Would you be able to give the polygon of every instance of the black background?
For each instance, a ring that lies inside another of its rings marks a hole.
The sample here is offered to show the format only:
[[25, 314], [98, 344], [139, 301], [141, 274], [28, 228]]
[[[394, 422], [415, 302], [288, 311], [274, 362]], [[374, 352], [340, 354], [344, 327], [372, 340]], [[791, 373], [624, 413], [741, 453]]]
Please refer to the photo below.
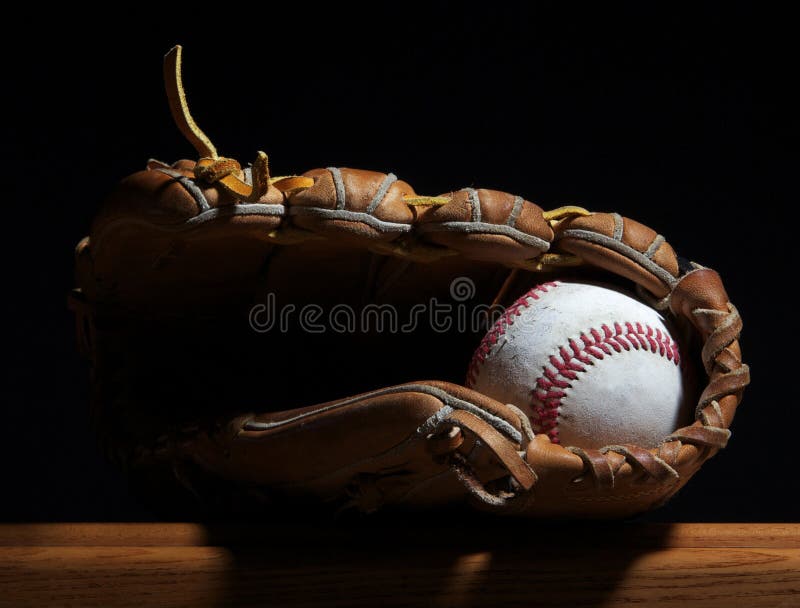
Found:
[[7, 112], [3, 167], [4, 192], [6, 347], [3, 416], [3, 516], [9, 520], [144, 520], [154, 517], [130, 495], [121, 476], [98, 455], [88, 428], [86, 366], [74, 351], [72, 318], [64, 303], [72, 281], [72, 247], [86, 233], [94, 211], [115, 182], [153, 157], [169, 161], [195, 154], [173, 126], [163, 92], [160, 58], [175, 42], [185, 45], [184, 76], [195, 117], [223, 155], [250, 161], [258, 148], [269, 153], [274, 175], [334, 165], [394, 172], [420, 192], [433, 194], [468, 185], [517, 192], [546, 208], [572, 203], [634, 217], [663, 233], [681, 254], [718, 270], [745, 320], [744, 355], [753, 370], [753, 383], [735, 420], [731, 445], [708, 464], [670, 504], [647, 518], [668, 521], [777, 521], [798, 519], [790, 491], [796, 484], [791, 457], [798, 419], [796, 401], [787, 397], [795, 349], [785, 334], [791, 312], [773, 303], [782, 297], [778, 281], [782, 268], [794, 262], [775, 240], [764, 246], [763, 233], [782, 230], [776, 185], [756, 176], [766, 162], [757, 135], [772, 120], [769, 104], [755, 111], [755, 76], [765, 68], [756, 58], [752, 16], [746, 4], [729, 3], [677, 12], [669, 4], [645, 9], [642, 2], [591, 9], [584, 5], [537, 3], [471, 6], [429, 3], [420, 9], [374, 6], [359, 11], [338, 5], [320, 9], [298, 4], [282, 9], [219, 5], [211, 10], [157, 6], [95, 17], [100, 25], [82, 25], [80, 12], [8, 22], [23, 42], [5, 50]]

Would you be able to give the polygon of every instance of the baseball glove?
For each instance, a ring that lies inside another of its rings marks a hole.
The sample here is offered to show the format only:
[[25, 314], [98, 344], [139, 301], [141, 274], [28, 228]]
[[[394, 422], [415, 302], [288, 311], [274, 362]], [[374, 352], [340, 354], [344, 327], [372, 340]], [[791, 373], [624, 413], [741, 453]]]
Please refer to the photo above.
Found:
[[[521, 197], [493, 190], [467, 188], [438, 196], [422, 196], [392, 174], [343, 168], [314, 169], [298, 176], [272, 177], [263, 152], [248, 169], [219, 154], [189, 115], [180, 75], [180, 47], [164, 59], [168, 96], [177, 125], [199, 153], [200, 161], [149, 162], [146, 169], [124, 179], [106, 201], [76, 251], [77, 288], [72, 295], [80, 347], [92, 361], [93, 411], [98, 433], [111, 457], [139, 477], [166, 479], [209, 506], [242, 509], [289, 505], [370, 512], [386, 507], [426, 508], [467, 503], [496, 513], [564, 517], [625, 517], [661, 505], [729, 440], [731, 423], [749, 377], [738, 343], [742, 323], [716, 272], [678, 257], [662, 236], [639, 222], [611, 213], [592, 213], [575, 206], [546, 211]], [[455, 304], [471, 303], [470, 315], [488, 320], [494, 307], [510, 303], [534, 285], [563, 276], [597, 279], [629, 286], [692, 335], [684, 346], [702, 378], [693, 424], [675, 430], [654, 449], [624, 444], [588, 450], [551, 441], [513, 404], [500, 403], [462, 384], [471, 356], [487, 327], [456, 324]], [[428, 309], [448, 303], [450, 323], [409, 323]]]

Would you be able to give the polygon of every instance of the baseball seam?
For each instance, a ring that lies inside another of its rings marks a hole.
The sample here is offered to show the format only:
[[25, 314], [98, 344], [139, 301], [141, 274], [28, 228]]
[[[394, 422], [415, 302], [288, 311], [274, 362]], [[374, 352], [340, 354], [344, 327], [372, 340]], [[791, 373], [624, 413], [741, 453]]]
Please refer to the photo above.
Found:
[[[588, 365], [594, 365], [595, 361], [623, 351], [640, 350], [661, 356], [676, 365], [680, 366], [680, 354], [678, 344], [661, 330], [639, 322], [616, 322], [612, 325], [602, 324], [599, 328], [590, 328], [582, 332], [577, 339], [572, 338], [549, 358], [550, 365], [544, 365], [542, 375], [537, 378], [532, 393], [532, 411], [531, 422], [534, 432], [547, 434], [553, 443], [559, 443], [558, 416], [568, 388], [572, 388], [571, 382], [579, 379], [578, 373], [585, 373]], [[466, 386], [470, 388], [475, 386], [480, 369], [506, 331], [520, 315], [544, 294], [559, 286], [560, 282], [548, 282], [536, 286], [506, 309], [504, 313], [482, 340], [474, 354], [467, 371]]]
[[554, 444], [559, 442], [558, 418], [563, 401], [567, 396], [566, 389], [572, 388], [572, 382], [579, 379], [578, 374], [587, 372], [587, 365], [594, 365], [596, 361], [623, 351], [639, 350], [657, 355], [671, 361], [675, 366], [680, 366], [680, 355], [677, 343], [661, 330], [639, 322], [614, 322], [612, 326], [603, 323], [599, 328], [591, 328], [581, 333], [577, 339], [569, 338], [567, 345], [559, 346], [558, 353], [550, 356], [550, 365], [544, 366], [542, 375], [537, 378], [532, 393], [532, 411], [531, 422], [534, 432], [546, 433]]
[[490, 331], [486, 333], [480, 344], [476, 350], [468, 367], [466, 382], [466, 387], [473, 387], [476, 383], [479, 370], [500, 338], [505, 334], [507, 327], [511, 326], [516, 318], [522, 314], [522, 310], [530, 307], [533, 302], [540, 299], [541, 295], [547, 293], [553, 288], [558, 286], [559, 282], [548, 282], [536, 286], [506, 309]]

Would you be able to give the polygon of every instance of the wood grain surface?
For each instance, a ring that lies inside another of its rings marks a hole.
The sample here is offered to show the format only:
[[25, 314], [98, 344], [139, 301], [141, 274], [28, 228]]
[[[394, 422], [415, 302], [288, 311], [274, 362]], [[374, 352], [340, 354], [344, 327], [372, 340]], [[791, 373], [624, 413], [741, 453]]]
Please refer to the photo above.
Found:
[[800, 524], [696, 524], [656, 525], [629, 524], [555, 525], [532, 521], [496, 522], [479, 520], [477, 525], [409, 525], [283, 526], [164, 524], [0, 524], [0, 606], [209, 606], [232, 605], [291, 606], [614, 606], [634, 604], [649, 606], [800, 606]]

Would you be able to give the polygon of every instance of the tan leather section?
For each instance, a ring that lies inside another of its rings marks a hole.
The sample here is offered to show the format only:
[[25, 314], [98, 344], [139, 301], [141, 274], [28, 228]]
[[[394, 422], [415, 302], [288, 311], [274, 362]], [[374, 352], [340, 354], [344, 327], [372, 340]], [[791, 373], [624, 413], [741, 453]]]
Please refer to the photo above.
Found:
[[348, 213], [367, 213], [372, 204], [374, 208], [368, 214], [389, 225], [374, 225], [358, 218], [326, 217], [309, 212], [293, 214], [291, 218], [292, 224], [310, 232], [334, 239], [354, 243], [373, 242], [376, 246], [402, 238], [406, 234], [395, 226], [412, 224], [415, 212], [404, 202], [404, 197], [414, 195], [413, 189], [405, 182], [398, 180], [391, 184], [377, 205], [373, 204], [387, 175], [382, 173], [342, 168], [340, 172], [344, 189], [344, 205], [339, 199], [334, 178], [328, 169], [317, 169], [304, 173], [305, 177], [313, 178], [315, 182], [312, 187], [287, 194], [287, 200], [289, 207], [327, 210], [334, 214], [339, 210], [344, 216]]
[[511, 474], [524, 490], [528, 490], [535, 484], [536, 476], [515, 449], [514, 444], [490, 425], [473, 414], [463, 410], [457, 410], [450, 415], [449, 419], [453, 420], [460, 426], [475, 434], [485, 446], [489, 448], [501, 463], [507, 472]]
[[537, 205], [525, 200], [520, 213], [515, 224], [516, 228], [526, 233], [537, 236], [551, 243], [554, 237], [553, 231], [549, 224], [544, 218], [542, 209]]
[[104, 203], [94, 221], [91, 233], [94, 238], [109, 223], [117, 219], [142, 218], [155, 225], [175, 225], [197, 215], [198, 207], [194, 198], [173, 178], [159, 171], [146, 170], [135, 173], [121, 181]]
[[[198, 203], [185, 187], [169, 175], [157, 170], [146, 170], [135, 173], [121, 181], [104, 202], [93, 223], [91, 232], [95, 245], [99, 246], [105, 238], [105, 229], [119, 221], [143, 221], [155, 227], [178, 226], [201, 213]], [[216, 187], [207, 187], [201, 182], [197, 182], [198, 189], [202, 192], [210, 208], [232, 205], [236, 202], [229, 193], [220, 193]], [[266, 204], [283, 204], [283, 195], [273, 188], [258, 202]], [[255, 220], [236, 218], [235, 222], [247, 222]], [[184, 161], [180, 161], [177, 165], [185, 167]], [[191, 172], [183, 171], [188, 176]]]
[[[197, 224], [186, 223], [202, 213], [198, 202], [186, 188], [174, 178], [158, 170], [147, 170], [136, 173], [121, 181], [104, 203], [93, 224], [91, 232], [91, 255], [94, 261], [93, 276], [84, 275], [80, 285], [97, 300], [116, 303], [126, 308], [156, 311], [166, 314], [200, 308], [207, 310], [238, 304], [252, 297], [259, 268], [273, 246], [267, 235], [281, 224], [281, 217], [258, 215], [229, 215]], [[231, 195], [196, 182], [210, 208], [236, 205]], [[272, 187], [259, 203], [283, 204], [283, 195]], [[191, 175], [192, 161], [179, 161], [172, 168], [187, 176]]]
[[[611, 453], [605, 455], [593, 454], [600, 468], [606, 472], [605, 482], [599, 487], [596, 479], [585, 467], [580, 457], [557, 445], [552, 444], [546, 436], [538, 435], [528, 446], [526, 458], [539, 477], [530, 496], [518, 499], [520, 503], [516, 508], [512, 503], [509, 511], [539, 517], [615, 518], [630, 516], [646, 511], [660, 503], [686, 481], [665, 478], [661, 481], [649, 475], [643, 475], [640, 468], [633, 469], [619, 454]], [[645, 458], [646, 466], [655, 469], [652, 458], [649, 454]]]
[[565, 487], [581, 474], [584, 468], [582, 460], [576, 455], [568, 451], [561, 446], [552, 443], [547, 435], [539, 434], [529, 443], [526, 453], [526, 460], [538, 475], [537, 490], [541, 490], [547, 487]]
[[558, 241], [558, 248], [578, 256], [588, 263], [625, 277], [637, 283], [652, 293], [655, 297], [662, 298], [669, 293], [669, 288], [659, 279], [631, 260], [623, 255], [597, 244], [573, 238], [565, 238]]
[[[441, 401], [431, 396], [419, 393], [408, 392], [358, 400], [351, 405], [320, 412], [316, 415], [303, 418], [292, 424], [265, 431], [239, 431], [227, 444], [230, 454], [230, 458], [221, 458], [221, 450], [210, 444], [204, 454], [205, 463], [238, 479], [260, 483], [279, 483], [309, 480], [353, 465], [352, 474], [370, 471], [370, 460], [414, 437], [416, 428], [442, 407]], [[261, 421], [271, 420], [268, 413], [256, 418]], [[404, 455], [401, 451], [396, 457], [402, 463]]]
[[291, 194], [288, 198], [288, 203], [293, 206], [320, 207], [318, 208], [333, 209], [336, 207], [337, 196], [333, 178], [329, 170], [320, 168], [311, 170], [304, 173], [301, 175], [315, 179], [312, 187], [296, 193]]
[[646, 251], [657, 235], [656, 231], [640, 223], [628, 218], [623, 218], [623, 223], [622, 242], [632, 247], [640, 252]]
[[438, 388], [447, 392], [457, 398], [477, 406], [493, 415], [501, 418], [513, 426], [516, 430], [521, 430], [521, 424], [518, 416], [511, 408], [481, 393], [460, 385], [434, 380], [425, 380], [425, 384]]
[[[443, 205], [429, 206], [424, 206], [419, 209], [417, 223], [422, 225], [430, 223], [452, 222], [456, 221], [461, 222], [468, 222], [472, 220], [472, 205], [471, 205], [468, 192], [463, 190], [442, 194], [451, 201]], [[507, 208], [507, 214], [511, 212], [511, 207], [501, 204], [506, 201], [501, 201], [500, 205]], [[513, 207], [513, 197], [508, 195], [511, 200], [511, 204]]]
[[682, 443], [674, 466], [680, 472], [682, 476], [693, 474], [699, 467], [705, 459], [707, 455], [707, 449], [701, 446], [696, 446], [692, 444]]
[[716, 363], [726, 370], [734, 369], [741, 364], [741, 350], [737, 341], [729, 345], [721, 352], [717, 356]]
[[738, 393], [743, 387], [740, 376], [730, 374], [728, 375], [714, 375], [699, 399], [701, 403], [706, 403], [712, 400], [719, 400], [725, 395]]
[[669, 441], [661, 444], [657, 451], [657, 455], [668, 464], [673, 467], [676, 465], [678, 456], [681, 446], [680, 442], [676, 441]]
[[[618, 446], [622, 453], [611, 452], [609, 456], [613, 455], [619, 460], [617, 469], [621, 475], [621, 470], [623, 463], [632, 468], [632, 474], [635, 472], [640, 472], [658, 482], [667, 482], [674, 481], [674, 475], [667, 465], [658, 459], [657, 456], [650, 451], [635, 445]], [[632, 457], [626, 461], [622, 454]]]
[[[441, 195], [452, 199], [449, 203], [442, 205], [425, 207], [421, 208], [418, 221], [420, 225], [448, 222], [471, 222], [473, 218], [473, 210], [468, 190], [461, 190]], [[506, 225], [512, 212], [517, 197], [511, 194], [494, 190], [476, 189], [477, 194], [480, 205], [480, 221], [490, 224]], [[542, 209], [529, 201], [523, 199], [522, 207], [512, 227], [531, 235], [536, 236], [548, 242], [553, 240], [553, 232], [542, 214]]]
[[724, 373], [732, 372], [741, 367], [741, 356], [736, 354], [738, 347], [737, 339], [742, 329], [742, 322], [722, 325], [714, 331], [713, 339], [708, 339], [703, 348], [701, 354], [709, 374]]
[[[341, 172], [344, 184], [347, 200], [346, 208], [353, 211], [365, 212], [372, 201], [386, 176], [386, 174], [370, 171], [342, 168]], [[402, 199], [403, 195], [413, 196], [414, 192], [406, 182], [396, 181], [391, 186], [373, 213], [377, 217], [384, 220], [401, 223], [410, 223], [413, 217], [413, 212]]]
[[[654, 230], [634, 220], [627, 218], [623, 218], [623, 225], [622, 242], [630, 246], [640, 252], [645, 253], [658, 235]], [[651, 259], [674, 276], [678, 276], [679, 271], [677, 259], [671, 247], [665, 241], [651, 257]]]
[[629, 474], [623, 471], [615, 477], [613, 489], [598, 491], [592, 488], [592, 484], [586, 479], [567, 487], [567, 491], [561, 502], [561, 508], [568, 516], [575, 517], [602, 518], [610, 517], [614, 518], [625, 517], [645, 512], [662, 503], [665, 498], [686, 482], [688, 478], [673, 479], [668, 482], [660, 482], [650, 477], [643, 479], [639, 474]]
[[723, 398], [718, 401], [723, 417], [723, 426], [726, 428], [730, 427], [734, 417], [735, 412], [740, 400], [740, 396], [736, 395], [730, 395]]
[[569, 229], [580, 229], [593, 231], [608, 237], [612, 237], [615, 229], [615, 223], [613, 214], [605, 213], [594, 213], [588, 216], [578, 216], [564, 220], [558, 225], [558, 232]]
[[[571, 229], [587, 230], [613, 238], [616, 226], [614, 214], [604, 213], [595, 213], [588, 216], [579, 216], [565, 220], [558, 225], [558, 233]], [[622, 218], [622, 225], [621, 242], [631, 247], [640, 253], [646, 253], [657, 236], [656, 231], [630, 218]], [[668, 243], [664, 242], [649, 258], [677, 278], [679, 272], [677, 257], [673, 249]]]
[[656, 231], [634, 220], [624, 217], [622, 220], [622, 242], [638, 251], [642, 252], [646, 251], [658, 234]]
[[710, 404], [703, 408], [702, 408], [697, 417], [699, 418], [699, 422], [713, 427], [722, 428], [727, 428], [725, 421], [724, 414], [721, 414], [722, 411]]
[[672, 275], [677, 277], [679, 274], [679, 267], [676, 253], [670, 244], [665, 241], [656, 251], [651, 258], [654, 262], [672, 274]]
[[[477, 189], [478, 198], [480, 202], [482, 221], [495, 224], [505, 224], [507, 221], [512, 211], [516, 197], [508, 193], [493, 190], [481, 189]], [[547, 226], [543, 219], [540, 229]]]
[[[346, 197], [345, 210], [357, 212], [366, 212], [384, 181], [386, 174], [372, 171], [344, 168], [340, 169]], [[290, 195], [288, 199], [289, 204], [293, 206], [315, 207], [327, 209], [336, 209], [337, 199], [336, 188], [331, 173], [326, 169], [317, 169], [303, 173], [304, 176], [313, 178], [315, 182], [312, 187]], [[409, 184], [401, 180], [396, 180], [390, 187], [372, 214], [383, 221], [408, 224], [412, 222], [414, 216], [413, 212], [405, 202], [403, 197], [416, 195]]]
[[[397, 179], [389, 188], [382, 200], [378, 205], [373, 213], [377, 217], [382, 220], [399, 223], [412, 223], [414, 214], [405, 201], [404, 197], [411, 197], [416, 195], [413, 189], [407, 182]], [[356, 199], [360, 196], [364, 196], [363, 203], [365, 208], [372, 200], [386, 175], [379, 173], [347, 169], [343, 171], [345, 187], [348, 192], [348, 198]], [[367, 181], [373, 181], [368, 187]], [[361, 193], [361, 188], [365, 189], [363, 195]]]
[[[276, 494], [297, 497], [313, 494], [328, 500], [338, 500], [352, 493], [362, 511], [377, 508], [383, 504], [405, 502], [412, 505], [454, 503], [467, 497], [463, 485], [451, 483], [441, 476], [448, 471], [447, 454], [432, 454], [431, 446], [443, 447], [441, 442], [430, 442], [416, 430], [443, 407], [444, 402], [435, 396], [406, 385], [393, 388], [395, 392], [379, 395], [369, 393], [349, 399], [285, 411], [236, 418], [228, 429], [212, 437], [204, 436], [182, 447], [193, 460], [216, 474], [256, 486], [269, 485]], [[484, 420], [467, 411], [456, 409], [446, 418], [460, 425], [470, 437], [480, 438], [482, 445], [471, 439], [454, 442], [452, 448], [469, 453], [469, 467], [476, 467], [475, 476], [486, 482], [513, 474], [526, 489], [534, 485], [535, 475], [516, 450], [516, 444]], [[444, 394], [460, 398], [511, 423], [518, 419], [509, 408], [473, 391], [447, 382], [419, 382], [414, 385], [434, 387]], [[266, 423], [274, 426], [263, 430], [244, 430], [249, 422]]]
[[[691, 312], [697, 308], [727, 311], [728, 297], [718, 273], [713, 270], [704, 268], [692, 271], [683, 277], [674, 288], [670, 301], [670, 307], [674, 314], [683, 316], [691, 320], [695, 323], [697, 322]], [[702, 331], [709, 331], [710, 328], [702, 327]]]
[[630, 467], [625, 457], [625, 456], [614, 451], [605, 453], [605, 459], [609, 464], [613, 473], [615, 476], [621, 473], [621, 471], [627, 467]]
[[[237, 218], [219, 226], [219, 230], [206, 232], [202, 238], [193, 238], [193, 234], [164, 232], [148, 226], [132, 224], [120, 226], [103, 240], [103, 247], [99, 254], [94, 254], [94, 275], [99, 301], [116, 304], [134, 310], [145, 310], [164, 315], [202, 310], [207, 313], [237, 306], [250, 300], [257, 291], [259, 270], [273, 245], [264, 241], [264, 230], [269, 228], [268, 222], [253, 222], [251, 218]], [[225, 250], [225, 264], [220, 263], [220, 250]]]
[[[614, 214], [604, 213], [595, 213], [588, 216], [579, 216], [565, 220], [558, 225], [558, 233], [571, 229], [588, 230], [610, 238], [614, 236], [616, 225]], [[657, 234], [654, 230], [630, 218], [622, 218], [621, 242], [644, 254], [649, 250]], [[677, 278], [679, 271], [677, 257], [673, 249], [668, 243], [664, 242], [649, 258]]]
[[[511, 264], [533, 259], [548, 248], [524, 243], [510, 235], [492, 234], [477, 227], [469, 230], [449, 230], [446, 225], [437, 231], [436, 225], [453, 222], [470, 223], [474, 222], [474, 211], [468, 190], [462, 190], [442, 195], [452, 199], [449, 203], [438, 206], [420, 207], [417, 223], [422, 229], [424, 239], [460, 253], [470, 259]], [[481, 223], [508, 227], [521, 233], [534, 236], [548, 244], [553, 240], [553, 231], [543, 216], [541, 208], [525, 200], [515, 221], [508, 225], [517, 197], [511, 194], [492, 190], [476, 189], [479, 205]]]
[[[710, 269], [699, 269], [689, 273], [678, 282], [671, 295], [670, 306], [674, 313], [689, 319], [699, 331], [706, 342], [703, 349], [704, 364], [711, 373], [709, 383], [700, 399], [700, 403], [709, 403], [703, 410], [708, 427], [704, 426], [702, 417], [689, 427], [676, 430], [675, 437], [681, 437], [684, 442], [682, 446], [677, 442], [662, 445], [659, 452], [670, 464], [674, 464], [684, 478], [690, 477], [703, 462], [728, 441], [725, 430], [731, 423], [743, 389], [749, 380], [746, 367], [741, 362], [741, 352], [736, 338], [742, 327], [734, 308], [730, 308], [727, 295], [718, 274]], [[718, 400], [718, 412], [714, 406], [713, 397]]]
[[729, 433], [724, 429], [698, 424], [685, 427], [674, 432], [673, 437], [687, 443], [690, 443], [712, 449], [717, 449], [725, 447], [729, 437]]
[[589, 475], [593, 480], [597, 488], [600, 493], [608, 492], [614, 488], [614, 470], [611, 463], [611, 458], [597, 450], [593, 449], [585, 449], [573, 448], [573, 451], [583, 460]]

